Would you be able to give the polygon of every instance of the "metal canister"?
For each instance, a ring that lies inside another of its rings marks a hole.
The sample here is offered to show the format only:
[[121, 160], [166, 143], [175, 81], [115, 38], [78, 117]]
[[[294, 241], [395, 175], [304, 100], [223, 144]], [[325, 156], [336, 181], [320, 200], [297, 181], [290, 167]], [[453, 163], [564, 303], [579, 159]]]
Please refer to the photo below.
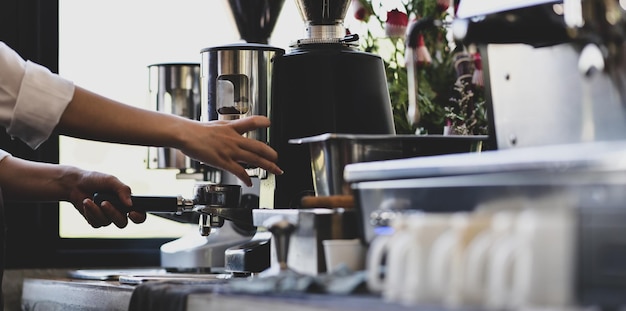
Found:
[[[243, 43], [205, 48], [201, 52], [202, 57], [201, 68], [201, 120], [205, 121], [218, 120], [235, 120], [254, 115], [262, 115], [270, 118], [271, 80], [274, 57], [285, 54], [283, 49], [263, 44]], [[268, 143], [268, 129], [260, 129], [244, 134], [244, 136]]]
[[[161, 63], [148, 66], [149, 72], [149, 88], [151, 108], [157, 111], [172, 114], [190, 119], [199, 120], [200, 102], [200, 64], [196, 63]], [[186, 156], [179, 150], [171, 148], [150, 147], [148, 153], [148, 168], [153, 169], [178, 169], [184, 173], [190, 172], [193, 173], [200, 170], [200, 163]]]

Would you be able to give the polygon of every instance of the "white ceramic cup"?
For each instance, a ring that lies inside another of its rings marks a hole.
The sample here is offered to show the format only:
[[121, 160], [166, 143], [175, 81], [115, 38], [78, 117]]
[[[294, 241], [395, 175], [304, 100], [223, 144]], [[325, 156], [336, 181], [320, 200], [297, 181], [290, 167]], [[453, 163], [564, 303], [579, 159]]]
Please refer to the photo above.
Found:
[[368, 286], [371, 291], [382, 293], [383, 298], [387, 301], [398, 302], [411, 305], [428, 300], [429, 294], [426, 290], [429, 288], [428, 281], [428, 255], [432, 244], [443, 232], [449, 228], [449, 214], [419, 213], [398, 216], [392, 221], [393, 235], [378, 236], [370, 243], [367, 259]]
[[385, 289], [388, 278], [387, 271], [388, 253], [392, 246], [392, 245], [405, 238], [404, 235], [407, 234], [405, 217], [396, 217], [392, 220], [390, 225], [392, 229], [391, 233], [384, 234], [376, 236], [371, 242], [368, 248], [366, 259], [367, 283], [368, 288], [371, 292], [378, 293], [382, 293]]
[[325, 261], [328, 273], [333, 273], [340, 267], [344, 266], [353, 271], [359, 271], [365, 269], [365, 249], [359, 239], [335, 239], [331, 240], [326, 240], [322, 241], [324, 251]]
[[[423, 303], [439, 303], [440, 293], [433, 291], [431, 261], [431, 253], [434, 248], [441, 249], [446, 256], [451, 253], [447, 251], [452, 245], [448, 239], [441, 239], [442, 235], [450, 228], [451, 213], [427, 213], [407, 218], [407, 229], [410, 237], [394, 245], [399, 251], [391, 250], [389, 256], [388, 272], [390, 276], [389, 285], [386, 289], [388, 293], [387, 298], [391, 300], [407, 305], [415, 305]], [[397, 295], [394, 299], [390, 299], [393, 295]]]
[[549, 208], [535, 208], [527, 209], [518, 216], [516, 227], [516, 235], [518, 247], [513, 264], [513, 282], [510, 303], [511, 307], [558, 307], [564, 308], [573, 305], [574, 262], [575, 234], [574, 213], [571, 208], [553, 206]]
[[490, 309], [497, 309], [547, 307], [565, 308], [573, 303], [573, 298], [574, 216], [571, 209], [552, 206], [548, 207], [541, 206], [528, 208], [516, 215], [514, 226], [508, 237], [500, 240], [494, 245], [490, 260], [491, 269], [488, 284], [488, 298], [485, 302], [485, 306]]
[[461, 287], [459, 295], [457, 298], [460, 303], [473, 306], [483, 306], [487, 305], [489, 300], [494, 299], [499, 299], [502, 297], [492, 297], [492, 293], [490, 287], [494, 273], [500, 273], [500, 271], [494, 271], [493, 264], [494, 258], [499, 251], [500, 245], [505, 245], [511, 234], [514, 228], [514, 223], [516, 212], [508, 210], [494, 211], [487, 223], [486, 228], [475, 234], [473, 238], [468, 244], [463, 254], [461, 274], [460, 279]]
[[450, 307], [461, 307], [465, 306], [465, 302], [463, 282], [463, 276], [465, 273], [465, 256], [468, 247], [475, 237], [490, 227], [490, 215], [486, 215], [473, 213], [455, 213], [450, 220], [450, 228], [437, 239], [434, 243], [430, 253], [429, 266], [430, 283], [433, 299]]

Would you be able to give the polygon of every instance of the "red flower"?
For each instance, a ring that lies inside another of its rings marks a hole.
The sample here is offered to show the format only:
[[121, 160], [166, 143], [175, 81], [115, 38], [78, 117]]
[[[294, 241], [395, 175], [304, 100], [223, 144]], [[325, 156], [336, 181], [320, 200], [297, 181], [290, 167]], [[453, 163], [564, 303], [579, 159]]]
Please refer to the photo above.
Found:
[[360, 21], [366, 21], [370, 18], [369, 17], [371, 14], [367, 8], [363, 6], [363, 4], [358, 0], [352, 0], [352, 7], [354, 18]]
[[385, 25], [385, 31], [387, 36], [391, 38], [397, 38], [404, 37], [408, 23], [408, 16], [406, 13], [402, 12], [397, 9], [393, 9], [392, 11], [387, 12], [387, 19]]
[[419, 67], [428, 66], [431, 62], [432, 64], [432, 59], [428, 49], [425, 44], [425, 42], [424, 38], [422, 34], [419, 34], [418, 45], [415, 55], [415, 61]]
[[472, 78], [472, 83], [477, 86], [480, 87], [484, 86], [484, 82], [483, 69], [481, 55], [477, 52], [476, 52], [473, 57], [474, 63], [474, 70]]
[[437, 0], [437, 10], [438, 8], [439, 12], [443, 12], [447, 10], [449, 10], [448, 9], [450, 5], [450, 0]]

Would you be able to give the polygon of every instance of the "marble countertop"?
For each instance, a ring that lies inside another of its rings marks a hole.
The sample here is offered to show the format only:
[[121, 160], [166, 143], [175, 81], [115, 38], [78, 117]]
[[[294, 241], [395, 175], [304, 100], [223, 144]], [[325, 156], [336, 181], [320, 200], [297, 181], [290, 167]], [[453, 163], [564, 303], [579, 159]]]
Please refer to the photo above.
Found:
[[[218, 291], [202, 293], [191, 293], [187, 296], [186, 307], [187, 311], [204, 310], [234, 310], [238, 311], [267, 310], [279, 311], [348, 310], [362, 311], [395, 310], [415, 310], [415, 307], [411, 308], [384, 302], [380, 297], [369, 295], [329, 295], [325, 294], [269, 295], [237, 294]], [[23, 282], [22, 299], [22, 310], [30, 311], [45, 310], [108, 310], [129, 310], [129, 305], [135, 286], [122, 284], [116, 281], [102, 281], [78, 280], [63, 278], [25, 278]]]

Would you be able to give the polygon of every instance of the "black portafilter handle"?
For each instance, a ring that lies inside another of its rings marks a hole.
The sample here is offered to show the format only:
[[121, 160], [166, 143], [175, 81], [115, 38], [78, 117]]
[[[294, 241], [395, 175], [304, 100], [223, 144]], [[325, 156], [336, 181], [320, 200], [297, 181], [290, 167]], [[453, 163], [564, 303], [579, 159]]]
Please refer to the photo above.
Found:
[[116, 194], [110, 193], [95, 193], [93, 199], [93, 200], [98, 206], [104, 201], [108, 201], [115, 207], [123, 212], [134, 211], [157, 213], [176, 213], [181, 212], [181, 203], [180, 205], [181, 198], [177, 196], [131, 196], [132, 202], [133, 203], [132, 207], [128, 208], [124, 205]]

